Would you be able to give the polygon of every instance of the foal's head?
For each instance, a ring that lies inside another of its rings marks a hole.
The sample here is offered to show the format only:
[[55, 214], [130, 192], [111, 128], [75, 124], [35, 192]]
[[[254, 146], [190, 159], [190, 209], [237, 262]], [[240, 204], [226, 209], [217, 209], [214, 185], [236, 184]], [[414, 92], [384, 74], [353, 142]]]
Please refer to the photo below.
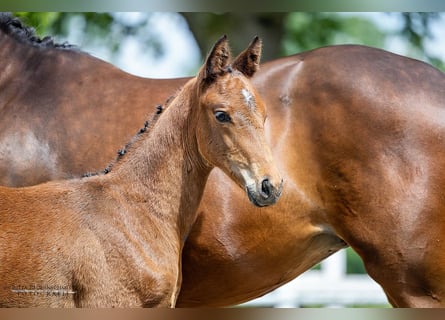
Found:
[[264, 125], [266, 114], [264, 103], [249, 80], [258, 69], [261, 52], [261, 41], [256, 37], [246, 50], [237, 57], [232, 64], [229, 64], [230, 54], [227, 40], [224, 35], [215, 45], [208, 56], [197, 77], [199, 89], [199, 105], [200, 109], [197, 130], [197, 138], [199, 150], [202, 156], [208, 163], [221, 169], [246, 191], [251, 202], [258, 206], [266, 206], [275, 203], [278, 199], [282, 190], [282, 179], [273, 161], [270, 149], [265, 140]]

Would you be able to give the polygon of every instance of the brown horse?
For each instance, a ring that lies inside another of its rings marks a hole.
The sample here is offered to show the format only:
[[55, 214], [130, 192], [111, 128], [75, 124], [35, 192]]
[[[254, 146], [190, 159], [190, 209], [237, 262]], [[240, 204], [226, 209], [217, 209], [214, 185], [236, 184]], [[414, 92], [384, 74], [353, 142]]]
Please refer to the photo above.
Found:
[[281, 193], [282, 181], [273, 163], [271, 153], [264, 136], [265, 105], [248, 80], [255, 72], [259, 63], [261, 45], [258, 37], [230, 66], [227, 41], [224, 36], [215, 45], [197, 77], [188, 81], [153, 126], [148, 122], [132, 142], [122, 150], [117, 160], [108, 167], [107, 173], [76, 179], [50, 182], [35, 186], [20, 188], [0, 187], [0, 282], [3, 288], [0, 293], [0, 306], [98, 306], [103, 307], [126, 306], [174, 306], [179, 292], [181, 280], [181, 254], [185, 239], [194, 221], [208, 175], [216, 165], [246, 191], [251, 202], [258, 206], [265, 206], [275, 203]]
[[[213, 170], [207, 183], [196, 221], [186, 242], [183, 254], [183, 283], [177, 306], [221, 306], [239, 303], [260, 296], [289, 281], [345, 245], [344, 241], [360, 254], [370, 275], [382, 286], [394, 306], [418, 306], [445, 305], [443, 231], [445, 227], [443, 191], [445, 177], [442, 169], [445, 158], [444, 100], [445, 75], [426, 64], [380, 50], [359, 46], [332, 46], [264, 63], [252, 80], [267, 106], [266, 135], [278, 166], [285, 179], [285, 191], [277, 204], [270, 208], [253, 208], [234, 184], [218, 170]], [[134, 77], [77, 50], [54, 47], [48, 40], [43, 43], [17, 34], [25, 28], [17, 20], [0, 31], [0, 183], [19, 186], [104, 168], [108, 160], [132, 135], [133, 128], [143, 116], [175, 91], [186, 79], [156, 80]]]

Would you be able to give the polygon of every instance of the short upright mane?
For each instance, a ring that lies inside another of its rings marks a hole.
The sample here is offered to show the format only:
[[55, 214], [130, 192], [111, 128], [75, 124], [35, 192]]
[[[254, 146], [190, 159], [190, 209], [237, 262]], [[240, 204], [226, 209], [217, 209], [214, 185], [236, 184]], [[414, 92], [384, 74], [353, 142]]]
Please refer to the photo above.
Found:
[[158, 119], [161, 114], [170, 104], [172, 100], [174, 100], [175, 96], [171, 96], [165, 102], [164, 106], [158, 105], [155, 113], [150, 120], [145, 121], [144, 126], [140, 129], [138, 131], [134, 137], [121, 149], [119, 149], [117, 153], [117, 157], [104, 169], [100, 171], [96, 172], [88, 172], [82, 175], [82, 177], [87, 177], [110, 173], [109, 172], [112, 170], [114, 164], [115, 164], [122, 159], [134, 142], [138, 140], [145, 133], [149, 133], [151, 128], [155, 125]]
[[66, 42], [59, 44], [54, 42], [54, 41], [51, 37], [47, 36], [43, 38], [39, 38], [36, 34], [34, 28], [25, 26], [19, 18], [13, 16], [9, 13], [0, 13], [0, 30], [6, 34], [23, 43], [33, 45], [31, 46], [46, 48], [73, 49], [77, 47]]

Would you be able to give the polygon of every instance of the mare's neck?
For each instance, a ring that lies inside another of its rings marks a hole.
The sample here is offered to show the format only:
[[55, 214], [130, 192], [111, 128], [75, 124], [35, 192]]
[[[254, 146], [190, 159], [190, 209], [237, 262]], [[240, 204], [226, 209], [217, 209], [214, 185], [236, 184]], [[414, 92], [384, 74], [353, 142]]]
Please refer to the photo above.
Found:
[[26, 63], [29, 59], [29, 57], [33, 57], [37, 54], [36, 49], [19, 42], [3, 32], [4, 31], [0, 31], [0, 75], [0, 87], [3, 88], [0, 93], [1, 100], [5, 101], [9, 101], [8, 97], [3, 97], [8, 94], [11, 98], [16, 96], [18, 91], [23, 87], [19, 80], [23, 79], [23, 74], [26, 74]]
[[74, 49], [65, 49], [49, 47], [38, 47], [15, 39], [14, 36], [7, 34], [0, 30], [0, 86], [3, 90], [0, 90], [0, 100], [7, 101], [20, 98], [27, 91], [31, 92], [38, 97], [41, 88], [45, 85], [57, 88], [58, 83], [54, 79], [56, 72], [66, 66], [60, 62], [64, 61], [64, 57], [69, 53], [78, 52]]
[[182, 245], [196, 217], [196, 212], [204, 190], [205, 184], [211, 169], [204, 162], [198, 151], [195, 126], [197, 122], [196, 114], [197, 105], [193, 105], [195, 90], [193, 90], [196, 81], [190, 80], [171, 104], [160, 116], [156, 123], [136, 141], [132, 145], [125, 156], [113, 166], [111, 174], [120, 180], [119, 185], [123, 187], [126, 193], [135, 199], [145, 199], [147, 207], [147, 215], [155, 216], [176, 227]]

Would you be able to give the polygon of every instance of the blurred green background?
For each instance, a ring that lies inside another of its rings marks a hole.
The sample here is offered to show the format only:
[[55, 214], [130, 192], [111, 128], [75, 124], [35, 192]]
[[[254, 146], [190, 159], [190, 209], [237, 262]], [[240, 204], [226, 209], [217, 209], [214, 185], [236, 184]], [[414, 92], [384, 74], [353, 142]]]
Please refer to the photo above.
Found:
[[[119, 53], [126, 39], [134, 38], [143, 46], [143, 50], [151, 52], [151, 59], [161, 59], [167, 50], [165, 44], [179, 27], [190, 34], [191, 41], [200, 54], [200, 58], [182, 72], [187, 75], [193, 74], [207, 51], [218, 37], [227, 33], [234, 53], [245, 49], [246, 43], [256, 35], [260, 36], [264, 42], [263, 61], [327, 45], [351, 43], [377, 47], [399, 53], [428, 62], [445, 71], [445, 39], [440, 38], [445, 27], [445, 14], [434, 12], [419, 13], [419, 12], [366, 13], [354, 12], [345, 13], [331, 12], [268, 12], [245, 13], [236, 12], [222, 13], [205, 13], [197, 12], [177, 13], [171, 12], [157, 13], [153, 12], [139, 13], [136, 18], [131, 18], [131, 13], [51, 12], [13, 12], [27, 24], [33, 26], [40, 36], [52, 35], [61, 40], [70, 39], [82, 48], [97, 47], [108, 48], [107, 60], [113, 63], [117, 61]], [[174, 27], [160, 27], [158, 17], [163, 14], [168, 16], [178, 26]]]

